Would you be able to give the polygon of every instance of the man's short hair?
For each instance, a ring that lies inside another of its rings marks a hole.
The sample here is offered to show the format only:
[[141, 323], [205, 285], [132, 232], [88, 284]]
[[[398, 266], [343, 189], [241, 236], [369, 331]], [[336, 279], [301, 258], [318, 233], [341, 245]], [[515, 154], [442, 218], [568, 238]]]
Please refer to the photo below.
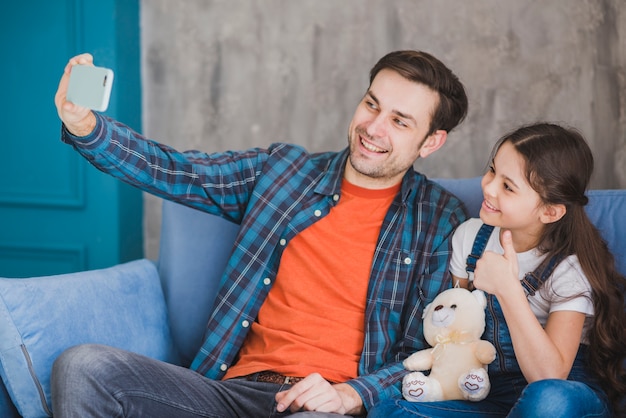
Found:
[[370, 86], [377, 74], [384, 69], [389, 69], [395, 71], [408, 80], [423, 84], [439, 94], [439, 102], [433, 113], [428, 136], [438, 130], [444, 130], [449, 132], [457, 126], [466, 117], [468, 106], [468, 101], [464, 87], [457, 76], [439, 60], [433, 56], [423, 51], [402, 50], [391, 52], [380, 59], [370, 71]]

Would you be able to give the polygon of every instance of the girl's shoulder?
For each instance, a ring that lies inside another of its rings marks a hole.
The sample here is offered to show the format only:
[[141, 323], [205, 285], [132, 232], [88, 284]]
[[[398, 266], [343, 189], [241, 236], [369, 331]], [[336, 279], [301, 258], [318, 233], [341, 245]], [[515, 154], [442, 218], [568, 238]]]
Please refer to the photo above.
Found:
[[[470, 218], [460, 225], [455, 232], [453, 239], [453, 251], [460, 251], [465, 254], [469, 254], [473, 246], [474, 241], [481, 227], [485, 223], [479, 218]], [[499, 239], [499, 227], [495, 227], [492, 232], [490, 237], [486, 245], [485, 250], [494, 251], [502, 254], [502, 248]]]
[[467, 253], [471, 250], [472, 245], [477, 234], [483, 223], [480, 218], [470, 218], [461, 224], [456, 230], [453, 237], [453, 250], [458, 252]]
[[564, 292], [568, 292], [575, 293], [579, 291], [591, 292], [591, 286], [588, 279], [583, 271], [578, 258], [576, 255], [569, 255], [558, 264], [551, 277], [553, 284], [553, 288], [561, 289]]
[[460, 224], [456, 231], [455, 234], [456, 236], [458, 234], [459, 237], [470, 237], [474, 238], [483, 224], [482, 220], [479, 218], [471, 218]]

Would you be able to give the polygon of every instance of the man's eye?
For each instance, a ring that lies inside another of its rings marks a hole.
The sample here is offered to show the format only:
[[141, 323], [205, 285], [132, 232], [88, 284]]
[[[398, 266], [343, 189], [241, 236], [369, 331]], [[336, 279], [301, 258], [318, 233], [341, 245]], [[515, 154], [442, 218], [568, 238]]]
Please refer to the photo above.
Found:
[[407, 124], [403, 122], [403, 121], [399, 119], [396, 119], [394, 120], [396, 124], [402, 127], [406, 127], [407, 125]]

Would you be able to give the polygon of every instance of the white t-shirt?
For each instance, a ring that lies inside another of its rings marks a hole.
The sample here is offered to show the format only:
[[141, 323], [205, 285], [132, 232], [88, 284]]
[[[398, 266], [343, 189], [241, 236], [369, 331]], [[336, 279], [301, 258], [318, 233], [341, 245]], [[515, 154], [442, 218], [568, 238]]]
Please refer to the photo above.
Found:
[[[536, 293], [528, 298], [531, 308], [541, 325], [545, 326], [550, 313], [557, 311], [574, 311], [584, 313], [586, 317], [581, 342], [587, 344], [587, 333], [592, 321], [592, 317], [594, 313], [591, 297], [592, 293], [590, 285], [580, 266], [577, 256], [571, 255], [563, 260], [555, 269], [552, 274]], [[453, 251], [450, 266], [450, 272], [455, 276], [467, 279], [466, 260], [472, 249], [475, 237], [483, 223], [479, 218], [470, 219], [459, 226], [455, 232], [452, 242]], [[536, 249], [517, 254], [519, 269], [519, 280], [523, 279], [526, 273], [534, 271], [545, 257], [536, 250]], [[495, 227], [484, 250], [501, 254], [505, 253], [499, 241], [500, 227]]]

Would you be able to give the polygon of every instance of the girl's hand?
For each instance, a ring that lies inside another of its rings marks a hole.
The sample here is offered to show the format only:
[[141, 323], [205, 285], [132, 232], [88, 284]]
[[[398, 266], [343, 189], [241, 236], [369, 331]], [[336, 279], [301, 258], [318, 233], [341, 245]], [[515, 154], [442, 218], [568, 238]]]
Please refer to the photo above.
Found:
[[477, 262], [473, 282], [475, 287], [491, 294], [498, 296], [512, 289], [521, 288], [519, 277], [519, 267], [516, 253], [514, 248], [510, 231], [504, 230], [501, 236], [501, 244], [504, 250], [503, 256], [487, 250]]

